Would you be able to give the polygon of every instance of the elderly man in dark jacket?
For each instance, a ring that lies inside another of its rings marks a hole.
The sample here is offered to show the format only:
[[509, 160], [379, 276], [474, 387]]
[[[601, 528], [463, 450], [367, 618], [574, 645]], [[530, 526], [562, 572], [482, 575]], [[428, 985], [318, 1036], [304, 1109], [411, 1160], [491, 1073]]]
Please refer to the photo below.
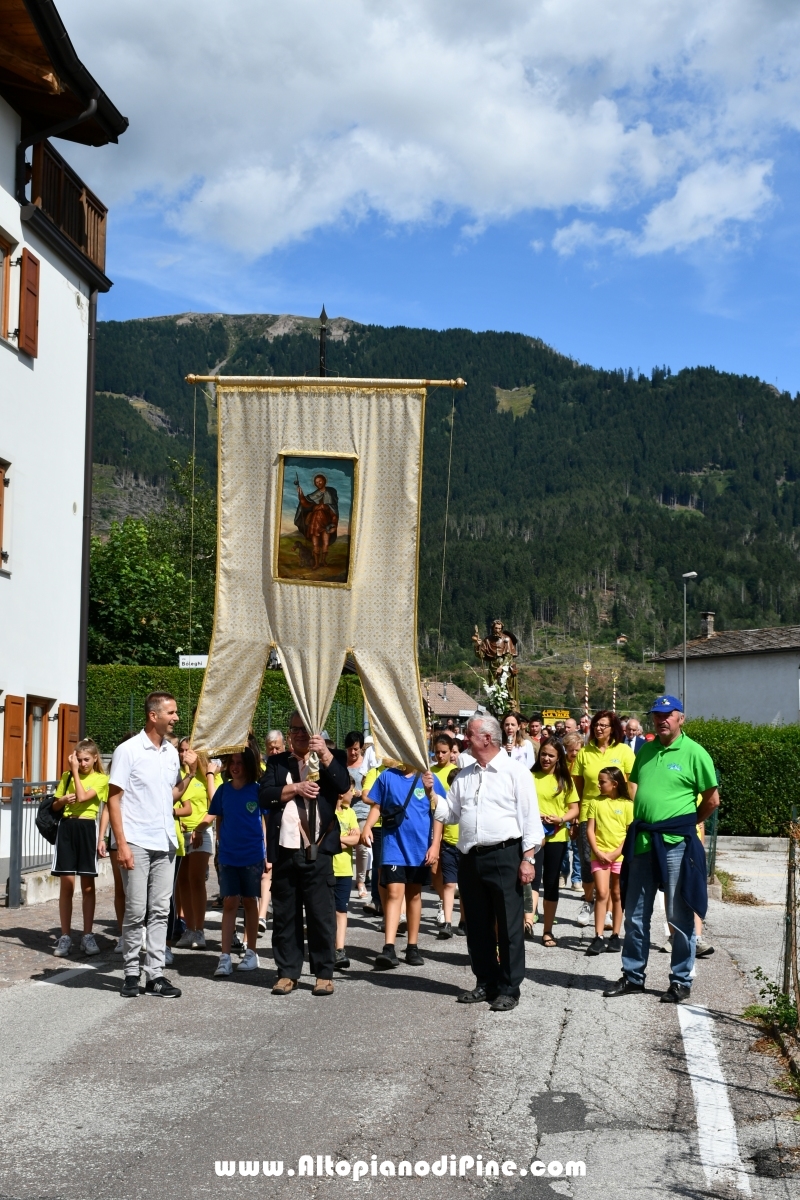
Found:
[[[267, 857], [272, 866], [273, 937], [272, 942], [279, 976], [272, 993], [285, 996], [297, 988], [304, 960], [304, 908], [311, 970], [316, 978], [313, 996], [333, 995], [335, 928], [334, 882], [332, 856], [342, 850], [336, 811], [337, 798], [351, 787], [344, 751], [330, 750], [321, 736], [309, 734], [298, 712], [290, 716], [289, 732], [290, 752], [269, 756], [260, 789], [261, 807], [267, 810]], [[313, 751], [319, 758], [319, 782], [308, 779], [309, 757]]]

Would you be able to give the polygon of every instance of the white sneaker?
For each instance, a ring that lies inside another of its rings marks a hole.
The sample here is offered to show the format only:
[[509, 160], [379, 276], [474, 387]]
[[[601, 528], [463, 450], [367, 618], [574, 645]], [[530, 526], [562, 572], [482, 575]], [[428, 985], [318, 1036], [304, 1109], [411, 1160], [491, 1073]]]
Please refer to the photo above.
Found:
[[88, 956], [92, 956], [100, 954], [100, 949], [93, 934], [89, 933], [84, 935], [81, 940], [81, 951]]
[[121, 935], [117, 941], [114, 951], [115, 954], [123, 954], [123, 939]]
[[248, 948], [237, 967], [238, 971], [248, 971], [257, 969], [261, 966], [258, 956], [254, 950]]
[[613, 916], [611, 912], [607, 912], [605, 917], [604, 924], [604, 929], [608, 930], [613, 928]]
[[[232, 937], [232, 949], [238, 951], [244, 949], [244, 944], [237, 930], [235, 928]], [[306, 932], [304, 928], [304, 937]]]
[[195, 944], [194, 939], [196, 935], [194, 930], [186, 929], [179, 939], [175, 944], [177, 948], [184, 949], [191, 949]]
[[583, 885], [579, 882], [576, 881], [571, 884], [571, 890], [575, 892], [581, 892], [583, 889]]
[[59, 939], [56, 947], [54, 951], [54, 956], [64, 958], [69, 956], [72, 946], [72, 941], [70, 935], [62, 935]]
[[443, 910], [443, 902], [439, 900], [437, 911], [435, 915], [435, 922], [439, 927], [445, 923], [445, 918]]
[[230, 954], [221, 953], [219, 960], [218, 965], [214, 973], [214, 977], [224, 977], [232, 975], [232, 964]]
[[207, 949], [206, 942], [203, 930], [198, 930], [193, 932], [193, 947], [203, 950]]
[[579, 926], [585, 927], [591, 924], [594, 919], [594, 904], [584, 901], [579, 911], [576, 921]]
[[172, 950], [169, 946], [165, 946], [165, 965], [170, 966], [174, 964], [174, 956]]

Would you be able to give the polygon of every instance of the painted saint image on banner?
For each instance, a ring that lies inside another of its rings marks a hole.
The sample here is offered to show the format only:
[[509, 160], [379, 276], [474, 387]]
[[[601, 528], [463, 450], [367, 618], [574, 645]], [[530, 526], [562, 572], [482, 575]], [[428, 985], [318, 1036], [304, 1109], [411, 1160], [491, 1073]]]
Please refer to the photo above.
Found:
[[349, 572], [352, 512], [355, 487], [355, 460], [346, 458], [296, 455], [285, 455], [283, 459], [280, 527], [276, 561], [276, 575], [278, 579], [306, 582], [347, 584]]

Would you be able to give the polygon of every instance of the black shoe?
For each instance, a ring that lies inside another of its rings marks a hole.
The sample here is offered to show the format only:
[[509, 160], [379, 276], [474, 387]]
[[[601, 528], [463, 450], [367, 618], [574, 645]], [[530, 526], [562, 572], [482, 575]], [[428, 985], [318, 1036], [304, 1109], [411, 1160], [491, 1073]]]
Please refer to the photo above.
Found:
[[486, 988], [481, 985], [477, 985], [473, 990], [461, 992], [457, 998], [457, 1003], [469, 1004], [487, 1001], [488, 999]]
[[461, 920], [456, 928], [455, 933], [460, 936], [466, 936], [466, 925]]
[[613, 997], [631, 994], [644, 993], [645, 989], [644, 983], [640, 985], [630, 981], [623, 975], [618, 981], [609, 988], [603, 991], [603, 997]]
[[670, 983], [668, 990], [661, 995], [660, 999], [662, 1003], [668, 1003], [679, 1004], [690, 998], [691, 988], [674, 981]]
[[124, 977], [123, 985], [120, 992], [121, 997], [126, 998], [138, 997], [140, 990], [140, 982], [139, 975], [130, 975]]
[[424, 965], [424, 960], [416, 944], [408, 944], [405, 953], [405, 961], [407, 965], [416, 966], [420, 966]]
[[147, 981], [145, 985], [145, 993], [163, 998], [179, 998], [181, 995], [181, 989], [172, 985], [166, 977], [161, 976]]
[[585, 951], [586, 956], [597, 956], [603, 953], [605, 949], [605, 943], [603, 937], [600, 935], [596, 935]]
[[342, 949], [335, 949], [335, 956], [334, 969], [348, 969], [351, 965], [345, 949], [341, 948]]
[[617, 953], [621, 953], [623, 945], [622, 939], [616, 934], [612, 934], [605, 946], [606, 952]]
[[499, 1012], [507, 1012], [512, 1010], [517, 1006], [519, 1002], [518, 998], [512, 996], [507, 994], [500, 994], [490, 1005], [490, 1011]]
[[387, 970], [395, 968], [400, 964], [396, 954], [394, 945], [386, 944], [383, 949], [383, 951], [376, 956], [375, 964], [375, 969], [380, 970]]
[[380, 915], [380, 911], [374, 904], [370, 903], [364, 903], [362, 910], [365, 915], [372, 916], [376, 916]]
[[452, 923], [446, 922], [438, 928], [437, 938], [440, 940], [450, 940], [453, 936]]

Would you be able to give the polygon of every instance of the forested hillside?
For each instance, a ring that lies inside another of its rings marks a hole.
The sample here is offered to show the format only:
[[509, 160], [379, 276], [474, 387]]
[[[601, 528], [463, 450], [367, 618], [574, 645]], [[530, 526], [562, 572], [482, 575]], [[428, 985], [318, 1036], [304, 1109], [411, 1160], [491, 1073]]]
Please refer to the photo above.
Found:
[[[587, 639], [627, 633], [631, 657], [676, 641], [681, 618], [681, 572], [696, 569], [700, 580], [691, 589], [690, 631], [698, 630], [700, 609], [714, 609], [718, 628], [800, 622], [800, 560], [796, 533], [800, 517], [800, 423], [796, 401], [759, 380], [700, 368], [675, 373], [655, 368], [650, 376], [599, 370], [574, 362], [534, 339], [519, 334], [362, 326], [339, 320], [328, 342], [328, 371], [344, 375], [466, 378], [469, 386], [456, 394], [444, 607], [445, 662], [463, 658], [473, 626], [499, 613], [527, 642], [533, 626], [544, 621]], [[99, 402], [95, 460], [160, 477], [170, 456], [185, 461], [190, 443], [194, 391], [182, 381], [187, 372], [235, 374], [315, 374], [318, 354], [315, 322], [259, 317], [198, 316], [100, 324], [98, 331], [97, 388], [108, 395]], [[426, 420], [419, 632], [423, 651], [434, 641], [438, 617], [452, 395], [448, 389], [429, 392]], [[200, 392], [197, 454], [214, 475], [213, 409]], [[136, 396], [157, 410], [155, 425], [123, 401]]]

